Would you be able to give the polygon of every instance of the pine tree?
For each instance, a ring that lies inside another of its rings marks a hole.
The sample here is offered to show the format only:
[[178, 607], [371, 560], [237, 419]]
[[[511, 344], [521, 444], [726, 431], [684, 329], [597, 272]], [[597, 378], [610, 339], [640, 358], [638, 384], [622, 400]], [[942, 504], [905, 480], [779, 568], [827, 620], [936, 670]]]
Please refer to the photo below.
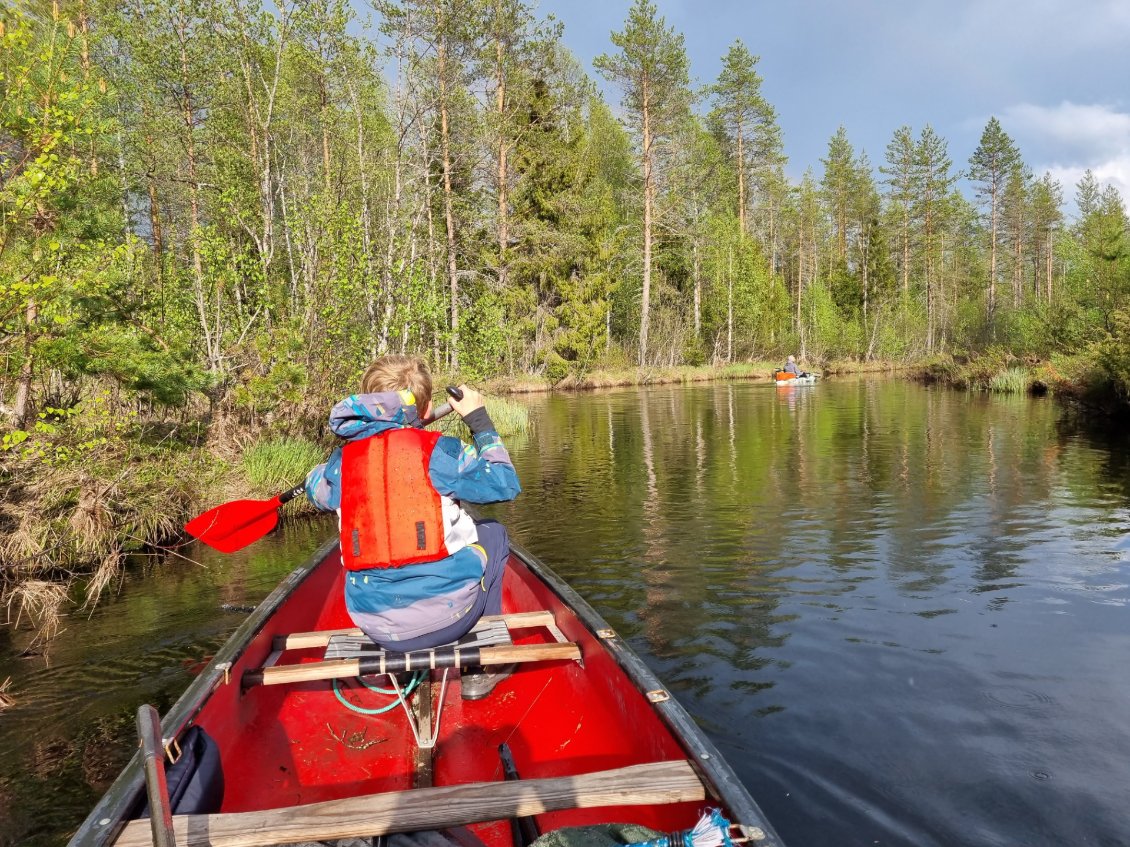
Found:
[[922, 131], [915, 147], [915, 215], [922, 234], [923, 270], [927, 316], [926, 350], [933, 353], [937, 339], [939, 292], [935, 289], [942, 256], [950, 190], [959, 177], [958, 173], [951, 172], [952, 160], [948, 157], [946, 141], [928, 125]]
[[902, 281], [902, 291], [905, 299], [909, 294], [911, 232], [911, 210], [916, 198], [916, 149], [910, 127], [904, 125], [896, 131], [886, 150], [886, 166], [880, 167], [880, 171], [886, 176], [887, 194], [888, 200], [897, 217], [899, 232], [899, 268]]
[[824, 172], [821, 182], [822, 195], [829, 208], [832, 221], [835, 259], [846, 266], [848, 254], [848, 233], [857, 187], [857, 173], [854, 150], [847, 137], [845, 128], [841, 125], [829, 143], [827, 158], [821, 160], [824, 165]]
[[992, 117], [985, 127], [978, 147], [971, 156], [969, 178], [974, 183], [976, 194], [988, 208], [990, 265], [989, 269], [988, 308], [990, 323], [996, 308], [996, 293], [999, 223], [1004, 194], [1009, 177], [1020, 160], [1020, 154], [1011, 138], [1005, 132], [996, 118]]
[[1027, 261], [1025, 255], [1026, 249], [1033, 241], [1031, 229], [1031, 195], [1032, 178], [1031, 171], [1019, 160], [1013, 167], [1006, 182], [1002, 200], [1002, 233], [1007, 240], [1010, 257], [1012, 284], [1012, 308], [1020, 308], [1023, 296], [1023, 284]]
[[1042, 296], [1049, 304], [1053, 299], [1053, 266], [1055, 242], [1063, 220], [1062, 205], [1063, 199], [1062, 186], [1047, 172], [1032, 187], [1032, 224], [1035, 243], [1036, 265], [1035, 284], [1037, 296]]
[[773, 167], [782, 160], [780, 134], [774, 109], [763, 96], [761, 89], [763, 80], [756, 70], [759, 57], [753, 56], [740, 40], [736, 40], [723, 59], [723, 66], [718, 79], [708, 90], [715, 100], [713, 115], [721, 127], [730, 146], [737, 175], [737, 213], [741, 232], [745, 234], [749, 230], [747, 219], [751, 197], [751, 182], [754, 174]]
[[623, 30], [611, 34], [611, 41], [621, 51], [617, 54], [601, 54], [593, 62], [599, 72], [622, 89], [630, 126], [636, 132], [643, 182], [643, 260], [638, 362], [642, 368], [648, 361], [648, 338], [652, 276], [655, 204], [663, 173], [665, 146], [680, 125], [690, 106], [688, 61], [682, 36], [669, 27], [649, 0], [634, 0]]

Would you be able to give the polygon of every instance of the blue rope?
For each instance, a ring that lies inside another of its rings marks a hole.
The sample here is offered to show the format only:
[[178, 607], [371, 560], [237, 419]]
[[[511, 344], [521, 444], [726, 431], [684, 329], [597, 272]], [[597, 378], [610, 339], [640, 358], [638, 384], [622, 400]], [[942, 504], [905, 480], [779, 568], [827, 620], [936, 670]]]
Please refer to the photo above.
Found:
[[[347, 700], [342, 693], [339, 681], [336, 677], [333, 681], [333, 690], [336, 698], [348, 709], [359, 714], [374, 715], [382, 714], [394, 708], [397, 704], [396, 700], [383, 707], [371, 709], [359, 706]], [[367, 689], [374, 692], [389, 695], [396, 695], [396, 688], [386, 689], [367, 682], [359, 676], [358, 681]], [[402, 690], [405, 698], [417, 687], [424, 677], [424, 672], [415, 675]]]
[[734, 847], [729, 833], [730, 825], [729, 821], [723, 817], [719, 809], [710, 809], [702, 817], [693, 829], [670, 833], [655, 839], [633, 843], [630, 847]]

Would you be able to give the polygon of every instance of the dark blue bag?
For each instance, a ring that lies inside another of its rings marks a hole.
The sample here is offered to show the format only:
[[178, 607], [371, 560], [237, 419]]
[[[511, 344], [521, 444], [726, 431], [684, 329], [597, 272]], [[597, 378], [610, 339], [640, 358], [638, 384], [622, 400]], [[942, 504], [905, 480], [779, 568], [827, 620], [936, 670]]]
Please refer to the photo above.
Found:
[[[166, 767], [166, 778], [169, 794], [170, 806], [173, 814], [207, 814], [219, 812], [225, 789], [218, 745], [200, 726], [193, 725], [180, 740], [182, 753], [175, 763]], [[148, 802], [145, 802], [139, 818], [149, 818]]]

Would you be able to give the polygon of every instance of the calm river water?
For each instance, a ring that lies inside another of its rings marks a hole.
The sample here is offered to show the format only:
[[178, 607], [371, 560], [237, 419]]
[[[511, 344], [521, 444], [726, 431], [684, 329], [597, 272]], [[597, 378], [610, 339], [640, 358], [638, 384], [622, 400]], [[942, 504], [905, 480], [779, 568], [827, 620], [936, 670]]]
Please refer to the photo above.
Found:
[[[493, 509], [520, 542], [576, 587], [636, 649], [711, 734], [790, 847], [865, 845], [1130, 845], [1130, 754], [1130, 447], [1124, 434], [1090, 435], [1067, 424], [1053, 402], [948, 392], [897, 381], [831, 381], [810, 388], [733, 384], [529, 398], [535, 431], [511, 450], [526, 490], [516, 503]], [[140, 567], [94, 614], [74, 613], [47, 655], [17, 656], [29, 640], [25, 632], [0, 631], [0, 682], [10, 675], [16, 706], [0, 714], [0, 845], [62, 844], [134, 747], [134, 710], [147, 700], [164, 712], [246, 612], [334, 528], [323, 520], [295, 524], [240, 555], [221, 557], [186, 547], [186, 557]]]

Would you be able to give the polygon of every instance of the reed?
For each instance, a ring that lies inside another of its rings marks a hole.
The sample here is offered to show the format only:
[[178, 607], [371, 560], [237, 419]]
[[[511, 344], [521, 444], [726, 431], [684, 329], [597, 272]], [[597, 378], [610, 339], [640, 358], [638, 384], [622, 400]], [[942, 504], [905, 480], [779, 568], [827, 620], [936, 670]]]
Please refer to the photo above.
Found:
[[304, 478], [315, 465], [325, 461], [326, 451], [313, 442], [300, 438], [288, 437], [261, 441], [255, 444], [244, 453], [241, 462], [249, 482], [260, 493], [276, 493], [293, 485]]
[[1023, 394], [1029, 391], [1031, 380], [1027, 369], [1022, 367], [1012, 367], [993, 376], [989, 382], [989, 390], [997, 393], [1018, 394]]
[[100, 599], [104, 590], [116, 581], [122, 571], [124, 564], [124, 559], [119, 547], [112, 547], [103, 557], [94, 574], [85, 586], [85, 599], [83, 605], [84, 609], [93, 609]]
[[11, 677], [7, 677], [0, 685], [0, 711], [11, 707], [15, 704], [15, 700], [10, 696], [8, 692], [11, 685]]

